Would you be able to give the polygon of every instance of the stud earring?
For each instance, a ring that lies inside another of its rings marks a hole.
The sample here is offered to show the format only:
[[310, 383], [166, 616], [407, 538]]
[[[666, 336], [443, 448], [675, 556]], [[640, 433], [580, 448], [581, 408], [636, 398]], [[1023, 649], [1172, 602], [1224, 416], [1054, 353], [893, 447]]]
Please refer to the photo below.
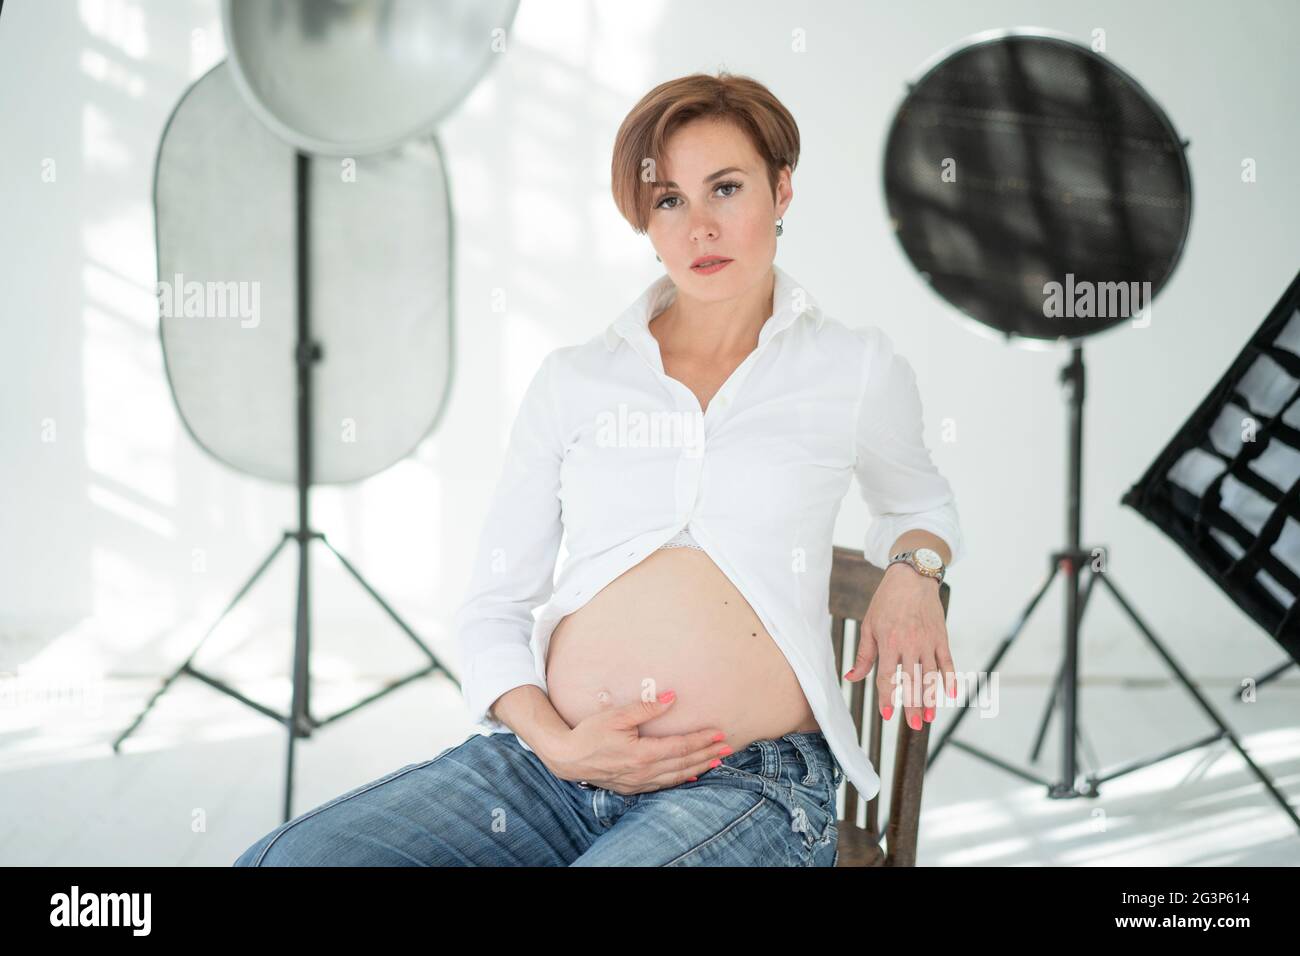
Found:
[[783, 233], [783, 217], [777, 221], [776, 226], [776, 234], [779, 238]]
[[662, 262], [661, 258], [660, 257], [657, 253], [656, 255], [656, 260]]

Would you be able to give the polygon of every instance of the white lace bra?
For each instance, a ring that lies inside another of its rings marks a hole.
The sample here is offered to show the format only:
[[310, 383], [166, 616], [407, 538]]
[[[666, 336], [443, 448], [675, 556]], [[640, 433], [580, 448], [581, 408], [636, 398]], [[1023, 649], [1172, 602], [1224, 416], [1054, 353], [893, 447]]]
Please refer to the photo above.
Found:
[[685, 527], [680, 532], [671, 539], [658, 547], [661, 549], [677, 547], [687, 547], [702, 551], [705, 549], [698, 545]]

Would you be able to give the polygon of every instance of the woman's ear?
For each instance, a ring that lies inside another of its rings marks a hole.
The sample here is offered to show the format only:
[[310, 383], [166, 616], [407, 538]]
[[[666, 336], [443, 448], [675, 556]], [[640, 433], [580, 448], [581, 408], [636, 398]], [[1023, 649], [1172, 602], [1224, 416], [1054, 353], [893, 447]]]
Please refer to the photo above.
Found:
[[784, 166], [778, 175], [775, 214], [776, 219], [782, 218], [793, 197], [793, 193], [789, 167]]

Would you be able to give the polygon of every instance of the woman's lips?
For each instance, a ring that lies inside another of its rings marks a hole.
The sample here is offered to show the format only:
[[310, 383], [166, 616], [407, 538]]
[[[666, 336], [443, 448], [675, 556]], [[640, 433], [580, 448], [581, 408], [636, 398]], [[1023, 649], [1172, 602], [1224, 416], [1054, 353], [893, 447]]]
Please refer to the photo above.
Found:
[[712, 262], [698, 267], [692, 265], [692, 270], [700, 274], [712, 274], [719, 271], [733, 260], [727, 259], [725, 260]]

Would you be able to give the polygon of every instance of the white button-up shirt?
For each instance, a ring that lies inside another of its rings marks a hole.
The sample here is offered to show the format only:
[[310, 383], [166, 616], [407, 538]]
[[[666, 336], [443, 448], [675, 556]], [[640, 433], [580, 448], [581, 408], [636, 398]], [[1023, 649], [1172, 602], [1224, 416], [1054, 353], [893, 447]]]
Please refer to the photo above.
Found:
[[[499, 695], [527, 683], [544, 690], [548, 641], [558, 622], [683, 529], [688, 531], [746, 599], [790, 664], [835, 758], [859, 792], [870, 799], [880, 788], [878, 775], [860, 745], [834, 662], [829, 603], [833, 524], [854, 474], [873, 518], [862, 545], [866, 559], [883, 569], [896, 538], [913, 528], [930, 531], [948, 543], [954, 564], [964, 553], [953, 491], [933, 463], [923, 439], [922, 407], [912, 368], [878, 327], [851, 328], [824, 313], [791, 276], [775, 265], [774, 311], [760, 330], [757, 345], [703, 409], [690, 388], [665, 374], [659, 345], [647, 326], [677, 292], [667, 274], [656, 281], [604, 331], [582, 344], [557, 348], [544, 357], [526, 392], [509, 437], [506, 459], [477, 550], [468, 591], [455, 619], [464, 698], [475, 724], [489, 733], [512, 731], [487, 713]], [[563, 535], [568, 556], [557, 579], [554, 574]]]

